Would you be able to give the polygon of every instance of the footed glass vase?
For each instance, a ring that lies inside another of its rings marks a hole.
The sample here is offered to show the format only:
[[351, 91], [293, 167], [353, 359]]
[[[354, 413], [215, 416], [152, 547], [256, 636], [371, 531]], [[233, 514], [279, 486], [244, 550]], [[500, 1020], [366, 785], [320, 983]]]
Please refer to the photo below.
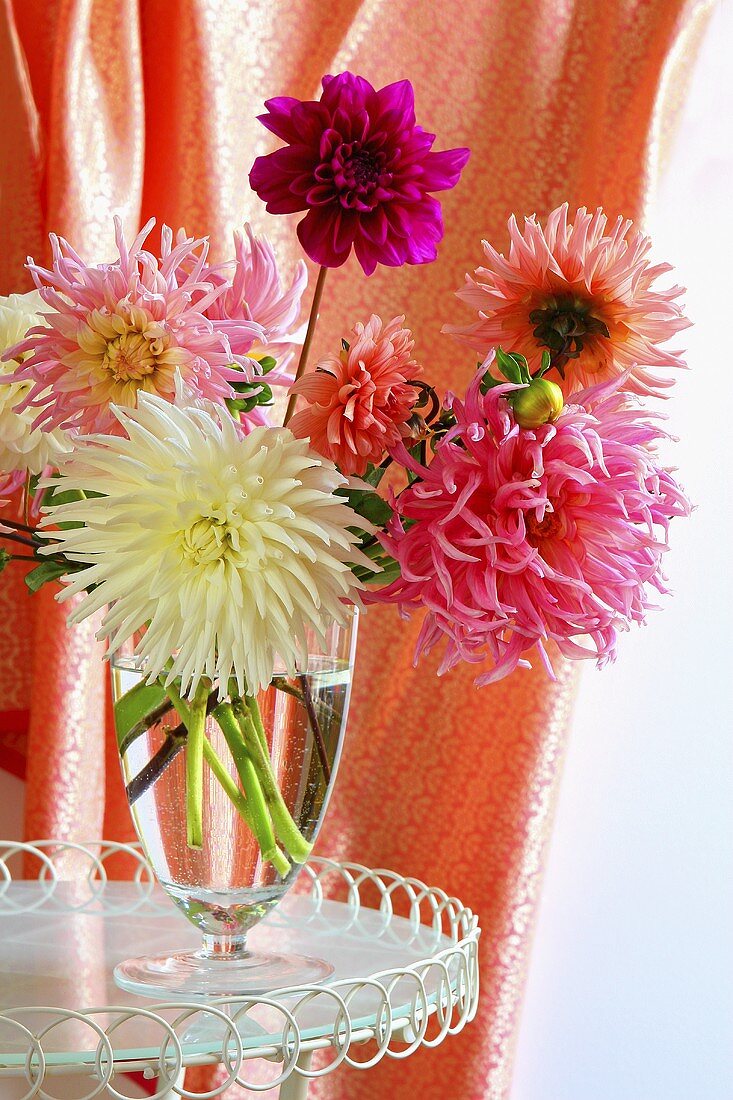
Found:
[[247, 932], [282, 899], [307, 859], [324, 816], [336, 774], [348, 712], [356, 638], [357, 612], [352, 610], [347, 627], [331, 625], [324, 646], [310, 635], [308, 665], [293, 677], [275, 666], [270, 686], [254, 695], [239, 692], [233, 682], [223, 692], [204, 680], [193, 696], [181, 697], [176, 684], [146, 683], [144, 665], [134, 656], [117, 655], [112, 661], [115, 725], [127, 795], [139, 840], [161, 886], [203, 935], [201, 949], [154, 956], [128, 960], [115, 968], [115, 979], [122, 988], [161, 999], [173, 993], [193, 996], [254, 994], [324, 979], [332, 969], [322, 960], [284, 954], [261, 954], [247, 949]]

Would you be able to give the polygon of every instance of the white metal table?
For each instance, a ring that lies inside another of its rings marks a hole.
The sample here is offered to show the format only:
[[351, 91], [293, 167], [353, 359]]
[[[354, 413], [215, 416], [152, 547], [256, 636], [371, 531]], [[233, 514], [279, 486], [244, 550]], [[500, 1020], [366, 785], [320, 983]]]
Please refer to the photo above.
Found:
[[[470, 910], [440, 890], [390, 872], [314, 858], [303, 871], [299, 887], [248, 935], [254, 949], [280, 949], [323, 957], [335, 966], [333, 976], [321, 985], [300, 987], [260, 996], [154, 1003], [118, 989], [111, 976], [115, 964], [128, 956], [198, 946], [199, 936], [156, 885], [139, 847], [104, 842], [82, 845], [40, 840], [31, 844], [0, 842], [0, 1096], [5, 1097], [3, 1081], [15, 1078], [13, 1097], [54, 1099], [61, 1095], [83, 1100], [102, 1095], [126, 1100], [133, 1095], [124, 1072], [141, 1071], [156, 1082], [156, 1099], [218, 1097], [235, 1082], [257, 1093], [280, 1085], [281, 1100], [305, 1098], [309, 1081], [347, 1064], [366, 1071], [384, 1057], [406, 1058], [421, 1046], [434, 1047], [474, 1019], [478, 996], [478, 922]], [[184, 1088], [185, 1068], [196, 1065], [222, 1065], [226, 1079], [203, 1092]], [[110, 858], [121, 853], [136, 860], [134, 881], [112, 882], [106, 873]], [[18, 878], [24, 854], [37, 857], [39, 871], [36, 880]], [[375, 1045], [367, 1051], [358, 1049], [372, 1039]], [[314, 1067], [311, 1056], [324, 1051]]]

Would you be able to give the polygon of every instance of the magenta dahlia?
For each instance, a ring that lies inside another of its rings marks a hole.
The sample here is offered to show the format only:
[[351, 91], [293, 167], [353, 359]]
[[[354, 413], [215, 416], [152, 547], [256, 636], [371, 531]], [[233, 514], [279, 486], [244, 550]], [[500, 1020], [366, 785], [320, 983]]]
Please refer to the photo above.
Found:
[[58, 427], [77, 429], [85, 432], [120, 431], [119, 423], [110, 410], [110, 404], [135, 407], [140, 389], [175, 401], [177, 376], [193, 395], [220, 404], [234, 395], [231, 382], [256, 376], [257, 364], [246, 355], [249, 349], [264, 338], [263, 327], [247, 317], [212, 319], [205, 313], [229, 285], [214, 279], [207, 263], [208, 241], [180, 237], [174, 242], [171, 232], [165, 230], [160, 260], [141, 247], [155, 222], [151, 219], [128, 249], [119, 218], [115, 222], [119, 259], [109, 264], [90, 265], [84, 262], [64, 239], [51, 235], [53, 263], [49, 271], [30, 261], [29, 270], [50, 312], [43, 315], [45, 326], [32, 328], [23, 341], [5, 352], [3, 359], [24, 358], [18, 369], [4, 380], [31, 384], [17, 411], [32, 407], [39, 409], [34, 425], [49, 430]]
[[488, 684], [529, 663], [525, 657], [534, 649], [553, 674], [543, 644], [551, 639], [568, 658], [595, 658], [600, 666], [615, 656], [617, 633], [633, 622], [642, 622], [651, 605], [650, 590], [666, 591], [661, 566], [670, 519], [689, 513], [689, 504], [670, 472], [659, 465], [654, 447], [663, 436], [656, 419], [621, 392], [618, 380], [580, 392], [554, 422], [532, 430], [519, 428], [504, 395], [517, 387], [503, 384], [482, 395], [480, 372], [471, 384], [464, 402], [453, 401], [456, 425], [439, 445], [428, 467], [417, 466], [404, 449], [401, 458], [421, 478], [396, 498], [396, 513], [381, 541], [399, 564], [402, 576], [383, 589], [370, 593], [370, 600], [398, 603], [405, 613], [422, 608], [427, 612], [418, 640], [416, 658], [442, 640], [447, 642], [440, 673], [463, 661], [489, 663], [476, 682]]
[[441, 152], [431, 152], [435, 137], [416, 124], [413, 86], [406, 79], [377, 90], [363, 77], [348, 72], [323, 78], [323, 93], [319, 101], [302, 101], [286, 96], [266, 101], [267, 113], [258, 117], [262, 123], [288, 145], [256, 160], [249, 176], [252, 189], [266, 202], [269, 213], [280, 214], [308, 211], [298, 226], [298, 235], [307, 256], [324, 267], [342, 266], [353, 249], [367, 276], [380, 264], [392, 266], [430, 262], [436, 258], [436, 248], [444, 233], [440, 204], [430, 193], [455, 187], [470, 152], [463, 147]]

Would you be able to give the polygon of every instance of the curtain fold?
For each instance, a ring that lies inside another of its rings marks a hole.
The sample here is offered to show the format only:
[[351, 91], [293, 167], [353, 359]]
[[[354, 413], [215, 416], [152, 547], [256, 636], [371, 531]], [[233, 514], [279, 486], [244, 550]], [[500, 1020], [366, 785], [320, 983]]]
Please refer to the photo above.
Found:
[[[460, 185], [443, 199], [447, 233], [436, 265], [380, 271], [367, 282], [355, 264], [330, 273], [315, 352], [322, 352], [377, 307], [384, 319], [405, 311], [427, 376], [440, 387], [464, 386], [474, 366], [470, 358], [439, 331], [467, 314], [452, 293], [481, 258], [482, 236], [503, 247], [508, 213], [544, 215], [562, 200], [640, 217], [653, 175], [671, 64], [678, 75], [689, 35], [711, 5], [703, 0], [476, 0], [440, 6], [428, 0], [142, 0], [4, 0], [0, 7], [0, 79], [10, 137], [0, 148], [0, 294], [28, 288], [24, 256], [48, 257], [44, 233], [58, 230], [91, 260], [111, 256], [111, 214], [119, 213], [131, 233], [150, 215], [192, 233], [210, 233], [215, 256], [227, 254], [232, 229], [246, 219], [271, 236], [284, 262], [297, 257], [293, 220], [268, 217], [246, 183], [253, 157], [274, 147], [255, 117], [264, 99], [277, 94], [315, 96], [321, 75], [354, 67], [378, 86], [407, 75], [415, 83], [419, 120], [440, 135], [439, 147], [470, 145], [473, 154]], [[371, 1097], [478, 1100], [506, 1096], [523, 983], [576, 674], [558, 659], [555, 684], [536, 668], [477, 692], [469, 668], [436, 679], [434, 660], [411, 669], [417, 623], [404, 624], [391, 608], [373, 608], [363, 623], [349, 732], [341, 772], [318, 851], [406, 872], [455, 893], [482, 917], [482, 1003], [477, 1023], [443, 1047], [363, 1073], [345, 1070], [312, 1085], [317, 1100], [366, 1100]], [[104, 671], [90, 630], [68, 634], [47, 596], [28, 600], [18, 575], [0, 581], [0, 606], [8, 639], [0, 653], [0, 740], [16, 764], [30, 727], [27, 831], [89, 840], [90, 829], [119, 839], [132, 835], [111, 740], [105, 730]], [[83, 814], [74, 809], [79, 790], [88, 792]]]

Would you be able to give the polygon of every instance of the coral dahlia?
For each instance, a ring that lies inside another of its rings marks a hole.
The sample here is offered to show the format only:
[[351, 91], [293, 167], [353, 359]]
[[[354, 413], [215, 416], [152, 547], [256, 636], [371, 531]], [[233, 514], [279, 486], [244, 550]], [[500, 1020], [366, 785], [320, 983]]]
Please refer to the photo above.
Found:
[[128, 250], [119, 218], [114, 220], [119, 257], [113, 264], [87, 265], [64, 239], [51, 235], [53, 265], [49, 271], [30, 261], [29, 268], [44, 301], [55, 311], [46, 316], [47, 327], [34, 327], [20, 344], [6, 352], [4, 359], [25, 357], [11, 378], [32, 385], [19, 409], [36, 409], [35, 425], [48, 429], [66, 427], [85, 431], [120, 430], [110, 405], [135, 406], [139, 392], [155, 393], [173, 401], [177, 372], [198, 396], [219, 403], [234, 395], [230, 383], [243, 375], [251, 379], [258, 368], [247, 356], [247, 350], [264, 336], [260, 325], [249, 319], [218, 321], [206, 317], [207, 308], [224, 292], [226, 284], [214, 285], [206, 264], [208, 241], [179, 238], [174, 246], [170, 232], [164, 233], [160, 260], [141, 247], [155, 222], [150, 220]]
[[490, 664], [477, 678], [477, 684], [491, 683], [527, 663], [526, 656], [535, 648], [551, 673], [543, 643], [553, 640], [567, 658], [595, 658], [600, 666], [615, 656], [617, 633], [633, 622], [641, 622], [651, 606], [648, 589], [665, 590], [661, 566], [670, 519], [689, 513], [689, 504], [670, 472], [659, 465], [653, 449], [663, 435], [654, 418], [620, 390], [621, 379], [579, 393], [554, 422], [532, 430], [518, 428], [505, 395], [516, 387], [501, 385], [482, 395], [480, 371], [469, 387], [465, 402], [453, 401], [456, 425], [439, 445], [427, 469], [414, 463], [403, 447], [402, 460], [422, 478], [397, 497], [396, 514], [381, 542], [400, 565], [401, 576], [386, 588], [370, 593], [370, 600], [398, 603], [406, 613], [423, 607], [427, 613], [419, 637], [416, 657], [443, 639], [446, 644], [441, 673], [463, 660]]
[[444, 232], [440, 204], [429, 193], [454, 187], [469, 156], [468, 148], [431, 152], [435, 137], [416, 124], [413, 86], [406, 79], [377, 90], [362, 77], [346, 72], [323, 78], [323, 93], [319, 101], [302, 101], [286, 96], [266, 101], [267, 113], [258, 117], [262, 123], [288, 145], [256, 160], [250, 173], [250, 185], [274, 214], [308, 211], [298, 226], [298, 235], [307, 256], [324, 267], [342, 266], [353, 249], [367, 276], [380, 264], [393, 266], [431, 262]]
[[387, 451], [410, 433], [407, 424], [418, 396], [418, 390], [409, 383], [420, 374], [420, 368], [412, 358], [414, 343], [411, 331], [404, 327], [404, 317], [397, 317], [384, 326], [378, 316], [373, 315], [366, 324], [356, 323], [352, 343], [345, 345], [339, 355], [329, 354], [319, 361], [316, 370], [300, 378], [290, 391], [304, 397], [310, 403], [291, 420], [290, 427], [295, 436], [309, 438], [314, 449], [329, 458], [347, 475], [364, 473], [369, 463], [378, 463]]
[[543, 349], [549, 349], [560, 377], [553, 371], [550, 376], [561, 383], [566, 394], [624, 374], [628, 390], [641, 395], [655, 394], [674, 383], [671, 377], [656, 374], [653, 369], [685, 366], [681, 353], [661, 346], [690, 324], [678, 303], [683, 288], [658, 289], [657, 279], [672, 270], [669, 264], [651, 264], [648, 255], [652, 242], [628, 221], [621, 218], [610, 228], [601, 209], [592, 214], [582, 207], [569, 222], [567, 202], [550, 213], [544, 229], [534, 216], [526, 219], [523, 232], [512, 215], [509, 221], [510, 249], [506, 257], [484, 241], [486, 264], [468, 277], [458, 296], [479, 312], [479, 321], [463, 326], [446, 326], [446, 330], [483, 355], [497, 347], [526, 356], [532, 368], [539, 366]]

